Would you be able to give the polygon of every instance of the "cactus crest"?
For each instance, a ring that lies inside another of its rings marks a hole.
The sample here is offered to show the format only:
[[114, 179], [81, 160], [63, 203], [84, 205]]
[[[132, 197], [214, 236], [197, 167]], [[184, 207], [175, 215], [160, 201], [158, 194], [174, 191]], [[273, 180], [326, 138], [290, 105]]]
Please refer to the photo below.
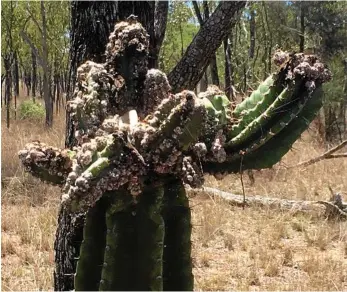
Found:
[[156, 69], [148, 70], [147, 63], [149, 42], [147, 33], [137, 19], [132, 17], [127, 20], [116, 24], [106, 47], [106, 63], [100, 64], [88, 61], [78, 68], [76, 89], [72, 99], [68, 104], [68, 110], [72, 118], [78, 144], [74, 149], [62, 150], [37, 142], [27, 144], [24, 150], [19, 152], [19, 156], [26, 170], [46, 181], [63, 185], [62, 206], [71, 212], [87, 212], [83, 241], [80, 251], [75, 278], [75, 290], [193, 290], [193, 283], [190, 236], [191, 232], [190, 209], [184, 186], [188, 185], [194, 188], [202, 186], [205, 172], [215, 174], [239, 171], [241, 162], [244, 168], [265, 168], [277, 163], [306, 128], [321, 106], [321, 85], [330, 79], [330, 72], [315, 56], [277, 51], [273, 59], [280, 69], [264, 81], [250, 96], [236, 106], [216, 87], [209, 87], [207, 91], [196, 96], [192, 91], [185, 90], [173, 95], [166, 74]]

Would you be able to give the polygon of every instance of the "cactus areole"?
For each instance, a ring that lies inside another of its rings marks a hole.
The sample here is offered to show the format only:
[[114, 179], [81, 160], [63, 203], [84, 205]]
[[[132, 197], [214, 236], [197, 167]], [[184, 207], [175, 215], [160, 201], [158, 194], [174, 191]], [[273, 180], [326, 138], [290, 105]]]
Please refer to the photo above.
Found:
[[193, 290], [193, 281], [191, 253], [191, 215], [184, 184], [199, 188], [204, 183], [204, 173], [221, 174], [239, 171], [241, 162], [243, 169], [258, 169], [270, 167], [279, 161], [310, 123], [322, 105], [321, 84], [330, 79], [330, 72], [315, 56], [277, 51], [273, 59], [279, 70], [267, 79], [247, 98], [235, 107], [218, 88], [212, 87], [197, 96], [191, 90], [172, 95], [165, 73], [155, 69], [147, 70], [147, 63], [149, 42], [147, 33], [136, 19], [131, 18], [115, 25], [106, 48], [106, 64], [98, 64], [89, 61], [79, 67], [75, 93], [67, 107], [73, 119], [78, 145], [72, 149], [61, 150], [38, 142], [29, 143], [19, 156], [26, 170], [46, 181], [63, 185], [62, 206], [73, 212], [82, 211], [87, 213], [82, 243], [74, 277], [75, 290]]

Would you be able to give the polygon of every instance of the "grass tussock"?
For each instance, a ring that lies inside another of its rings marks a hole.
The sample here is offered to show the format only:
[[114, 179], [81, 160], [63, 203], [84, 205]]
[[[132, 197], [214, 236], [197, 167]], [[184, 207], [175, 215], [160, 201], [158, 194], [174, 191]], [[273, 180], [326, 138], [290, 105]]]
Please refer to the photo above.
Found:
[[[347, 290], [347, 222], [337, 221], [327, 221], [322, 217], [306, 214], [295, 214], [278, 210], [255, 207], [244, 209], [228, 205], [225, 201], [201, 196], [196, 196], [190, 200], [193, 224], [193, 259], [196, 290]], [[10, 129], [6, 128], [3, 114], [1, 167], [2, 175], [2, 219], [1, 226], [2, 290], [52, 290], [54, 261], [53, 247], [60, 196], [60, 189], [45, 184], [25, 173], [19, 164], [17, 153], [28, 141], [39, 140], [51, 145], [60, 147], [64, 146], [65, 118], [62, 114], [55, 117], [53, 129], [47, 130], [44, 126], [44, 122], [32, 122], [25, 120], [11, 121]], [[245, 192], [247, 196], [262, 195], [285, 198], [312, 200], [330, 198], [329, 185], [335, 192], [341, 192], [347, 200], [346, 159], [325, 160], [303, 169], [296, 168], [288, 169], [284, 166], [293, 165], [322, 153], [324, 149], [312, 133], [305, 133], [302, 139], [296, 142], [292, 151], [287, 154], [282, 161], [271, 170], [254, 171], [254, 185], [244, 173]], [[239, 194], [243, 194], [239, 173], [226, 176], [223, 180], [217, 180], [211, 176], [206, 177], [206, 185]]]

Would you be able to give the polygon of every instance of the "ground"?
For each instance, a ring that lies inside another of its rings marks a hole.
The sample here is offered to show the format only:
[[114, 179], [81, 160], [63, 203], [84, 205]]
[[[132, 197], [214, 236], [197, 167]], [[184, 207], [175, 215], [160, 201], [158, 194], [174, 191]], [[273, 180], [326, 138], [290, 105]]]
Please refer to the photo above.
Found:
[[[195, 283], [195, 290], [347, 290], [347, 221], [327, 221], [321, 214], [302, 214], [265, 208], [249, 207], [244, 209], [230, 205], [224, 201], [206, 196], [198, 195], [190, 198], [193, 221], [193, 256]], [[60, 196], [60, 189], [45, 184], [25, 173], [19, 165], [17, 153], [28, 141], [39, 140], [51, 145], [62, 147], [64, 143], [64, 117], [62, 113], [55, 116], [55, 124], [52, 130], [46, 131], [42, 121], [12, 121], [11, 129], [6, 129], [3, 114], [2, 127], [2, 213], [1, 228], [2, 290], [52, 290], [54, 258], [53, 247]], [[293, 150], [284, 157], [283, 161], [270, 170], [254, 171], [255, 182], [252, 186], [247, 175], [244, 175], [245, 195], [250, 196], [256, 194], [276, 197], [308, 200], [329, 199], [329, 185], [335, 192], [342, 192], [347, 201], [346, 158], [322, 161], [306, 168], [286, 169], [286, 166], [293, 165], [324, 152], [314, 128], [306, 133], [294, 145]], [[242, 193], [240, 175], [229, 175], [220, 181], [210, 176], [206, 176], [206, 185], [238, 194]]]

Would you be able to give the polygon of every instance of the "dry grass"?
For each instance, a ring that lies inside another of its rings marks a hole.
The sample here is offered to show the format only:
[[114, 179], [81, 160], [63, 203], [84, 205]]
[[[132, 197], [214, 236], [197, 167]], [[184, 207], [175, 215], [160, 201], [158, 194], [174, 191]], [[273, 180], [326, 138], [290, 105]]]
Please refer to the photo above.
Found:
[[[191, 198], [193, 225], [193, 258], [196, 290], [347, 290], [347, 222], [332, 222], [316, 215], [305, 215], [254, 207], [244, 209], [228, 205], [225, 201], [200, 196]], [[64, 116], [56, 117], [54, 129], [48, 132], [41, 123], [30, 123], [23, 121], [13, 121], [9, 131], [2, 123], [2, 225], [1, 250], [2, 264], [2, 290], [21, 290], [52, 289], [52, 274], [54, 261], [53, 246], [60, 192], [59, 188], [48, 186], [24, 173], [17, 158], [17, 151], [23, 147], [26, 142], [37, 139], [51, 145], [62, 146], [64, 139]], [[312, 157], [325, 150], [306, 132], [303, 138], [294, 145], [294, 151], [287, 154], [282, 162], [271, 170], [255, 171], [255, 183], [252, 187], [246, 175], [244, 180], [246, 195], [261, 194], [285, 198], [308, 199], [327, 199], [330, 195], [328, 186], [347, 195], [346, 159], [323, 161], [304, 169], [285, 170], [284, 165], [292, 165]], [[206, 178], [208, 185], [236, 193], [242, 193], [239, 175], [229, 175], [220, 181], [210, 176]]]

